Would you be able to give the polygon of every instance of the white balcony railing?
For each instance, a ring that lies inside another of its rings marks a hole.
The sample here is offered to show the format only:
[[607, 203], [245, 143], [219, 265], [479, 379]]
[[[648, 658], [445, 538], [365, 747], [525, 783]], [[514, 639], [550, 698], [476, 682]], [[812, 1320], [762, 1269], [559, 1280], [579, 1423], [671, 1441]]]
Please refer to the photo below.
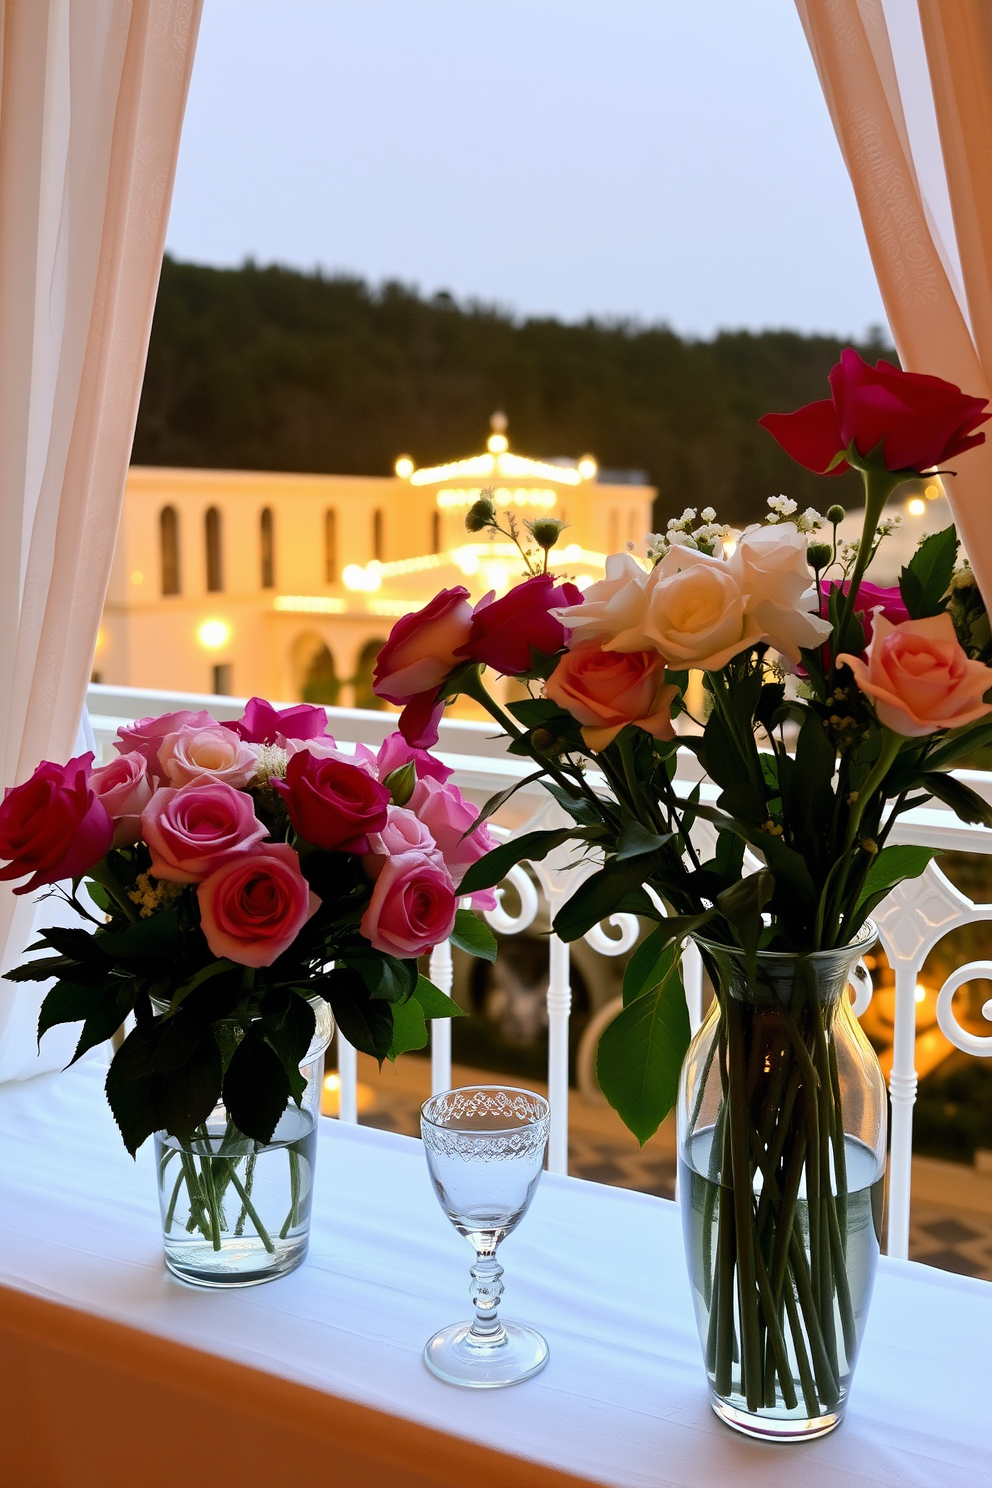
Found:
[[[897, 888], [875, 914], [883, 947], [895, 976], [893, 1052], [889, 1082], [891, 1109], [888, 1252], [900, 1258], [908, 1255], [913, 1111], [917, 1091], [916, 1046], [917, 983], [927, 954], [950, 932], [974, 922], [992, 922], [992, 905], [972, 902], [932, 862], [923, 876]], [[453, 782], [477, 804], [531, 774], [531, 763], [507, 755], [491, 724], [445, 719], [437, 752], [454, 771]], [[548, 1089], [552, 1112], [549, 1170], [567, 1173], [568, 1137], [568, 1063], [571, 1002], [569, 946], [550, 933], [547, 1003], [549, 1030]], [[220, 719], [240, 717], [242, 699], [92, 685], [87, 696], [98, 751], [107, 751], [118, 727], [141, 716], [182, 708], [206, 708]], [[520, 904], [513, 914], [503, 904], [486, 918], [498, 935], [524, 934], [538, 918], [542, 896], [551, 919], [592, 868], [574, 865], [567, 848], [532, 866], [533, 877], [519, 866], [508, 876]], [[894, 829], [891, 840], [924, 844], [956, 852], [992, 854], [992, 830], [964, 825], [948, 810], [936, 803], [907, 813]], [[953, 998], [969, 981], [992, 978], [992, 958], [958, 965], [937, 995], [937, 1017], [942, 1034], [959, 1050], [980, 1057], [992, 1057], [992, 1036], [977, 1036], [958, 1023]], [[524, 785], [496, 821], [496, 832], [503, 835], [565, 824], [560, 809], [538, 784]], [[377, 745], [396, 727], [396, 714], [329, 707], [329, 731], [341, 742]], [[599, 953], [615, 957], [628, 951], [639, 935], [635, 917], [618, 913], [608, 922], [612, 933], [597, 925], [585, 939]], [[355, 1052], [338, 1033], [341, 1120], [357, 1121], [357, 1072]], [[447, 1089], [451, 1082], [451, 1026], [440, 1019], [431, 1028], [432, 1091]], [[686, 948], [684, 969], [691, 1021], [696, 1028], [702, 1015], [702, 966], [697, 950]], [[446, 992], [452, 987], [452, 949], [445, 943], [431, 956], [431, 978]], [[700, 776], [693, 755], [683, 751], [676, 780], [688, 791]], [[974, 789], [992, 802], [992, 773], [955, 772]], [[872, 999], [868, 978], [854, 1005], [861, 1017]], [[992, 1023], [992, 998], [981, 1009]], [[704, 783], [703, 799], [718, 792]]]

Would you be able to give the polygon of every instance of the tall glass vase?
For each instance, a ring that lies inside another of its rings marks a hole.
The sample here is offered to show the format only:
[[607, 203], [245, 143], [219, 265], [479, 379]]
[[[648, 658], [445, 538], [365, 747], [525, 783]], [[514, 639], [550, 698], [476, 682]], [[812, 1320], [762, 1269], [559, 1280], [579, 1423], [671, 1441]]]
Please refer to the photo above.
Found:
[[853, 944], [840, 949], [803, 955], [759, 952], [750, 971], [744, 952], [698, 939], [716, 996], [684, 1062], [679, 1097], [679, 1157], [684, 1239], [713, 1409], [729, 1426], [763, 1439], [808, 1439], [834, 1429], [843, 1417], [869, 1306], [880, 1244], [886, 1143], [886, 1094], [877, 1058], [853, 1015], [847, 989], [855, 964], [877, 938], [869, 923]]
[[163, 1132], [155, 1134], [155, 1152], [166, 1266], [185, 1282], [206, 1287], [245, 1287], [275, 1279], [299, 1267], [307, 1253], [323, 1071], [323, 1056], [335, 1029], [330, 1009], [322, 999], [310, 999], [316, 1018], [315, 1036], [299, 1069], [307, 1084], [299, 1106], [292, 1100], [281, 1117], [270, 1142], [264, 1144], [242, 1135], [220, 1102], [187, 1145]]

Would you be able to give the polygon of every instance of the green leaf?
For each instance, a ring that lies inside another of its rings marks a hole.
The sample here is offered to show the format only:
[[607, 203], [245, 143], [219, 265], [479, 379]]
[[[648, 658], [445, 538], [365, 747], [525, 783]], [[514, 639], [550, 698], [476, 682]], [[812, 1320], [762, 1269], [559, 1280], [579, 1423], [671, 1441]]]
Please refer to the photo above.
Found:
[[45, 997], [40, 1010], [37, 1037], [39, 1041], [48, 1030], [56, 1025], [84, 1021], [102, 1005], [105, 988], [81, 985], [65, 980], [56, 983]]
[[597, 1058], [597, 1076], [606, 1098], [643, 1146], [675, 1104], [681, 1067], [691, 1037], [689, 1020], [680, 970], [680, 948], [670, 945], [659, 959], [652, 974], [655, 986], [625, 1006], [601, 1037]]
[[423, 1008], [416, 997], [412, 997], [405, 1002], [391, 1005], [393, 1031], [386, 1057], [393, 1061], [402, 1053], [423, 1048], [428, 1043], [428, 1035]]
[[300, 1072], [300, 1066], [312, 1042], [315, 1028], [315, 1014], [306, 998], [291, 992], [271, 992], [263, 999], [261, 1026], [270, 1045], [278, 1055], [288, 1076], [293, 1098], [299, 1100], [306, 1089], [306, 1082]]
[[416, 783], [416, 769], [415, 762], [411, 759], [387, 775], [383, 783], [390, 792], [393, 805], [401, 807], [406, 805], [413, 793]]
[[[271, 1141], [275, 1128], [290, 1099], [291, 1086], [283, 1061], [269, 1043], [260, 1027], [253, 1023], [233, 1054], [223, 1078], [223, 1099], [231, 1118], [244, 1135], [264, 1143]], [[220, 1068], [220, 1053], [214, 1045], [218, 1071]], [[204, 1120], [210, 1109], [199, 1120]]]
[[50, 956], [36, 959], [25, 963], [3, 974], [3, 979], [15, 982], [40, 982], [47, 981], [67, 970], [74, 969], [79, 965], [72, 958], [61, 956]]
[[327, 975], [321, 995], [330, 1003], [337, 1024], [345, 1038], [356, 1048], [380, 1061], [385, 1058], [392, 1041], [393, 1023], [390, 1004], [371, 998], [364, 982], [357, 972], [339, 966]]
[[562, 940], [569, 942], [579, 939], [594, 925], [619, 910], [627, 896], [642, 888], [644, 882], [651, 877], [650, 860], [643, 857], [624, 861], [612, 859], [605, 866], [582, 883], [554, 918], [554, 929]]
[[904, 603], [912, 619], [921, 619], [940, 614], [944, 609], [944, 598], [949, 588], [957, 556], [958, 542], [955, 527], [951, 526], [924, 538], [907, 566], [902, 569], [899, 578], [899, 588]]
[[45, 928], [41, 944], [47, 944], [63, 955], [75, 961], [86, 963], [97, 963], [109, 967], [110, 963], [101, 950], [96, 935], [82, 929], [59, 926]]
[[154, 1052], [156, 1038], [153, 1029], [139, 1026], [131, 1031], [115, 1054], [107, 1074], [105, 1089], [109, 1104], [127, 1149], [133, 1156], [146, 1138], [163, 1125], [156, 1100], [156, 1078], [148, 1072], [148, 1060]]
[[511, 715], [526, 729], [547, 725], [550, 720], [556, 717], [567, 717], [559, 705], [549, 699], [537, 699], [525, 698], [508, 704], [507, 708]]
[[241, 969], [233, 962], [224, 958], [218, 958], [200, 969], [173, 993], [168, 1011], [164, 1016], [168, 1018], [174, 1014], [190, 994], [205, 982], [225, 973]]
[[127, 980], [117, 980], [106, 988], [99, 1005], [87, 1015], [71, 1060], [70, 1065], [78, 1061], [86, 1052], [111, 1038], [121, 1027], [134, 1006], [136, 991], [134, 982]]
[[455, 924], [450, 937], [452, 944], [467, 953], [491, 963], [495, 961], [497, 953], [497, 944], [494, 934], [486, 923], [470, 910], [460, 909], [456, 912]]
[[466, 895], [497, 885], [517, 863], [526, 860], [534, 862], [543, 860], [552, 850], [570, 840], [574, 834], [573, 827], [556, 830], [535, 831], [514, 838], [494, 849], [470, 865], [459, 886], [459, 895]]
[[103, 952], [115, 961], [169, 956], [175, 949], [179, 936], [179, 910], [169, 910], [128, 924], [122, 931], [116, 932], [100, 929], [95, 932], [92, 938]]
[[638, 822], [632, 822], [624, 828], [617, 839], [616, 858], [618, 862], [651, 855], [660, 851], [675, 837], [674, 833], [659, 835]]
[[426, 1018], [447, 1018], [465, 1015], [463, 1009], [452, 999], [445, 994], [427, 978], [421, 976], [413, 993], [414, 998], [419, 1002]]
[[747, 957], [750, 974], [754, 975], [757, 949], [764, 926], [761, 912], [774, 896], [775, 880], [771, 872], [766, 868], [742, 878], [722, 891], [716, 898], [716, 907], [736, 932]]
[[908, 844], [885, 846], [875, 857], [866, 877], [862, 893], [862, 900], [886, 893], [902, 881], [920, 876], [935, 855], [935, 848]]
[[670, 967], [672, 950], [680, 951], [682, 943], [688, 935], [701, 928], [715, 917], [716, 911], [712, 910], [698, 915], [684, 916], [671, 916], [663, 920], [636, 949], [629, 960], [623, 981], [623, 1006], [628, 1006], [639, 997], [655, 989], [667, 974]]
[[992, 806], [974, 790], [952, 776], [943, 773], [931, 772], [923, 775], [918, 783], [935, 797], [951, 808], [959, 819], [966, 823], [992, 827]]
[[374, 950], [370, 945], [350, 944], [340, 958], [344, 966], [358, 972], [364, 982], [370, 996], [390, 1003], [403, 1001], [413, 992], [418, 976], [416, 960], [402, 960]]
[[928, 770], [933, 771], [937, 770], [942, 771], [979, 748], [992, 744], [992, 718], [961, 729], [948, 735], [940, 746], [930, 754], [926, 762]]
[[542, 780], [545, 773], [543, 769], [539, 769], [528, 776], [522, 778], [507, 788], [491, 796], [485, 803], [472, 825], [462, 834], [463, 838], [471, 835], [482, 824], [491, 818], [518, 791], [526, 786]]

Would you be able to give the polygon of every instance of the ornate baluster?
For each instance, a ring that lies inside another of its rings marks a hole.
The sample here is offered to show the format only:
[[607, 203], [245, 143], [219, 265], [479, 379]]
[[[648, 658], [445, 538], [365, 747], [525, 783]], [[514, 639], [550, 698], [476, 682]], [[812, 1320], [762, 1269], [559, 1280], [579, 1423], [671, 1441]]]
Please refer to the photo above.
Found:
[[552, 933], [550, 937], [550, 960], [547, 1002], [549, 1021], [548, 1097], [551, 1110], [551, 1130], [548, 1149], [548, 1171], [565, 1175], [568, 1167], [569, 1026], [571, 1007], [571, 991], [569, 973], [569, 946]]
[[[452, 1081], [451, 1062], [451, 1020], [447, 1018], [430, 1020], [431, 1058], [431, 1094], [435, 1095], [451, 1088]], [[450, 941], [445, 941], [434, 948], [430, 956], [429, 969], [430, 980], [447, 996], [451, 995], [453, 983], [453, 965]]]

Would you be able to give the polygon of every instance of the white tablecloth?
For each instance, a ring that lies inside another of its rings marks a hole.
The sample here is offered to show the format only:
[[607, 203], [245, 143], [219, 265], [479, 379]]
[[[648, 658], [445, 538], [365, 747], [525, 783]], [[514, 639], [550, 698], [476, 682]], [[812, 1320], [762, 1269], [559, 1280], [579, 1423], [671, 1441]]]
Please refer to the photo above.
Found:
[[792, 1448], [752, 1443], [720, 1425], [709, 1409], [682, 1255], [678, 1207], [634, 1192], [545, 1175], [529, 1216], [504, 1247], [506, 1315], [535, 1323], [551, 1342], [551, 1363], [537, 1379], [509, 1390], [474, 1393], [443, 1386], [421, 1364], [421, 1347], [436, 1327], [467, 1315], [469, 1248], [444, 1219], [429, 1186], [419, 1141], [322, 1121], [311, 1254], [302, 1269], [277, 1283], [227, 1294], [185, 1288], [164, 1271], [150, 1142], [135, 1163], [126, 1155], [103, 1099], [100, 1066], [86, 1063], [69, 1072], [0, 1088], [0, 1283], [198, 1349], [609, 1485], [692, 1488], [858, 1488], [988, 1488], [992, 1480], [992, 1285], [908, 1263], [883, 1260], [847, 1420], [831, 1437]]

